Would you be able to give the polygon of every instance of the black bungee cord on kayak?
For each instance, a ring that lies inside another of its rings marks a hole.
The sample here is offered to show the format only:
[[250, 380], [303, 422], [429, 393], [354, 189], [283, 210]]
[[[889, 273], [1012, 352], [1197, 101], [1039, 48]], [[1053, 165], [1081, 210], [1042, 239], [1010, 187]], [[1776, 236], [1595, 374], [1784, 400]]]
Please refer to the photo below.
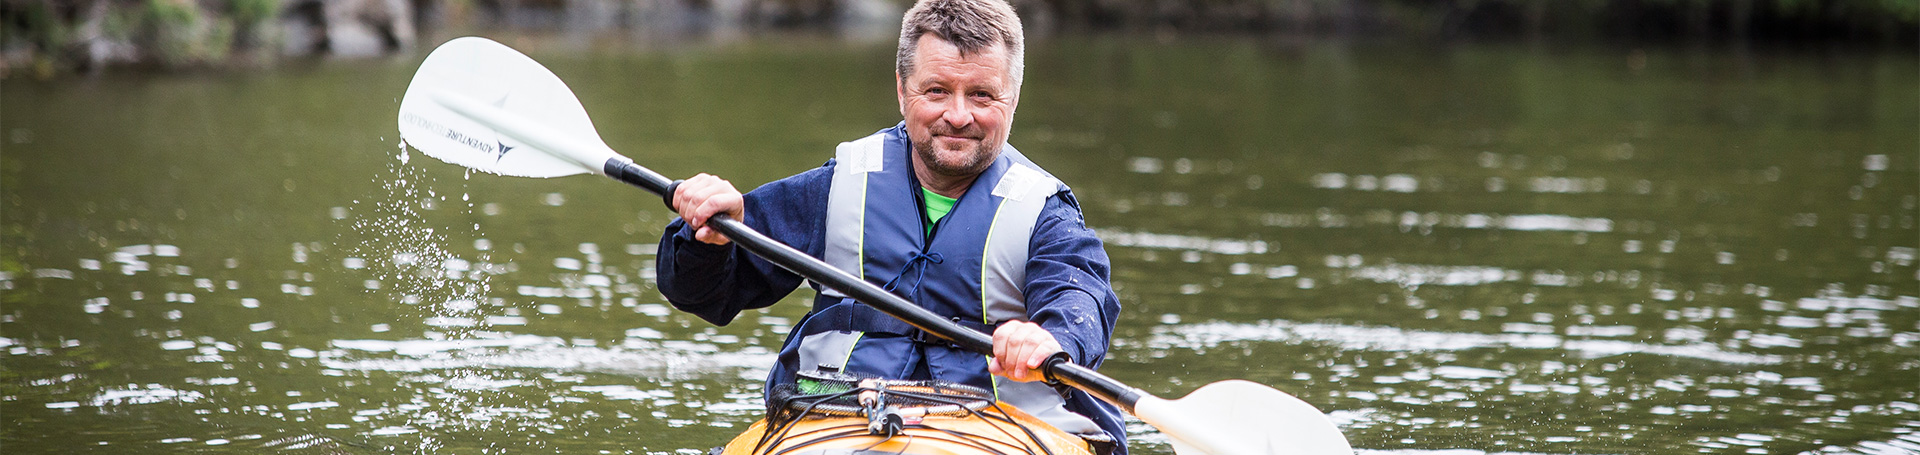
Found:
[[[750, 453], [761, 455], [782, 455], [821, 442], [846, 438], [879, 436], [876, 446], [909, 429], [932, 430], [951, 436], [947, 438], [919, 434], [912, 437], [965, 445], [993, 455], [1054, 455], [1033, 430], [1024, 424], [1008, 417], [990, 392], [980, 388], [938, 380], [907, 380], [861, 379], [841, 374], [817, 372], [800, 373], [795, 383], [776, 386], [768, 400], [767, 428]], [[1018, 446], [1002, 441], [993, 441], [1015, 450], [1010, 452], [983, 443], [982, 435], [906, 422], [909, 416], [916, 420], [929, 416], [967, 417], [981, 419], [1011, 440], [1020, 440], [998, 423], [1005, 423], [1020, 429], [1038, 450], [1023, 441]], [[800, 420], [809, 415], [824, 416], [867, 417], [867, 425], [850, 424], [790, 434]], [[806, 437], [808, 442], [775, 452], [778, 441]], [[980, 412], [990, 408], [1000, 414]]]

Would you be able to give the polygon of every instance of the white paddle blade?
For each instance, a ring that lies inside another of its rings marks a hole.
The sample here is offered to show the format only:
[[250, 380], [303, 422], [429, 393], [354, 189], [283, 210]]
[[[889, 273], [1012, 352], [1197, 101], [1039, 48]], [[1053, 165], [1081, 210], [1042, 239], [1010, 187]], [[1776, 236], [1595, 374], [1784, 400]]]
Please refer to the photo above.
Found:
[[1228, 380], [1207, 385], [1178, 400], [1166, 400], [1153, 397], [1142, 398], [1136, 405], [1135, 415], [1169, 436], [1178, 455], [1351, 455], [1353, 451], [1343, 434], [1323, 413], [1296, 397], [1257, 383], [1241, 380]]
[[431, 157], [486, 172], [521, 177], [552, 177], [601, 172], [607, 159], [618, 156], [603, 143], [578, 99], [560, 79], [534, 60], [500, 43], [475, 36], [454, 39], [435, 49], [422, 63], [401, 101], [398, 123], [403, 140]]

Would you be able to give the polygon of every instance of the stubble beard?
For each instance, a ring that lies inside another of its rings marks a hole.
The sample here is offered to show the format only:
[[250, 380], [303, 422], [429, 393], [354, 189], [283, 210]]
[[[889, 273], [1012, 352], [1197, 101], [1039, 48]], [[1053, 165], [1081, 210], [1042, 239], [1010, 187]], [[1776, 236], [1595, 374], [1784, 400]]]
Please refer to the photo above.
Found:
[[[913, 140], [912, 144], [921, 163], [931, 172], [942, 175], [958, 177], [977, 175], [986, 169], [997, 154], [998, 144], [991, 143], [979, 134], [966, 130], [956, 131], [952, 129], [936, 125], [930, 129], [925, 138]], [[980, 142], [971, 149], [971, 153], [961, 150], [940, 150], [935, 142], [935, 138], [941, 135], [979, 138]], [[942, 156], [943, 152], [949, 155], [945, 160]], [[965, 156], [951, 156], [964, 152]]]

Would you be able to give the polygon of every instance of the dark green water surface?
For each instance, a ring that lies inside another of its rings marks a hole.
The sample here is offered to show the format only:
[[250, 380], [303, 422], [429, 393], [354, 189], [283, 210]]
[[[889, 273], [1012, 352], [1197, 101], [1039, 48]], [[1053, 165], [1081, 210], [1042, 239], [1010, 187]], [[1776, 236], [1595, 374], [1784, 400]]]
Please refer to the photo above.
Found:
[[[1362, 453], [1920, 453], [1920, 230], [1920, 64], [1907, 52], [1471, 45], [1280, 44], [1251, 40], [1070, 39], [1035, 43], [1012, 141], [1074, 188], [1114, 259], [1114, 281], [1125, 308], [1105, 373], [1169, 398], [1210, 382], [1239, 377], [1273, 385], [1328, 411]], [[759, 380], [810, 293], [718, 328], [668, 308], [653, 286], [653, 245], [670, 215], [653, 197], [601, 178], [517, 179], [472, 174], [400, 147], [394, 111], [419, 60], [295, 63], [268, 72], [108, 75], [53, 82], [5, 80], [0, 97], [0, 449], [7, 453], [614, 453], [696, 455], [727, 440], [761, 415]], [[715, 172], [747, 188], [821, 164], [835, 145], [896, 123], [888, 46], [768, 41], [688, 49], [571, 51], [524, 45], [576, 89], [610, 146], [672, 177]], [[1169, 454], [1164, 437], [1136, 421], [1133, 442], [1139, 454]]]

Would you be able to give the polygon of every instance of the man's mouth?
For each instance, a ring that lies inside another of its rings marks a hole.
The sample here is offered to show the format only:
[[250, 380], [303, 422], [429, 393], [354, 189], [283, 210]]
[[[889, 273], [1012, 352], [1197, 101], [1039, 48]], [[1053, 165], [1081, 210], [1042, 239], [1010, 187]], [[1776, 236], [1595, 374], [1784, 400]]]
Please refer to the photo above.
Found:
[[944, 144], [943, 148], [954, 147], [965, 147], [981, 141], [983, 139], [973, 137], [949, 135], [935, 135], [934, 138], [936, 143]]
[[929, 133], [936, 138], [976, 141], [983, 139], [984, 134], [972, 127], [956, 129], [945, 125], [935, 125], [930, 129]]

